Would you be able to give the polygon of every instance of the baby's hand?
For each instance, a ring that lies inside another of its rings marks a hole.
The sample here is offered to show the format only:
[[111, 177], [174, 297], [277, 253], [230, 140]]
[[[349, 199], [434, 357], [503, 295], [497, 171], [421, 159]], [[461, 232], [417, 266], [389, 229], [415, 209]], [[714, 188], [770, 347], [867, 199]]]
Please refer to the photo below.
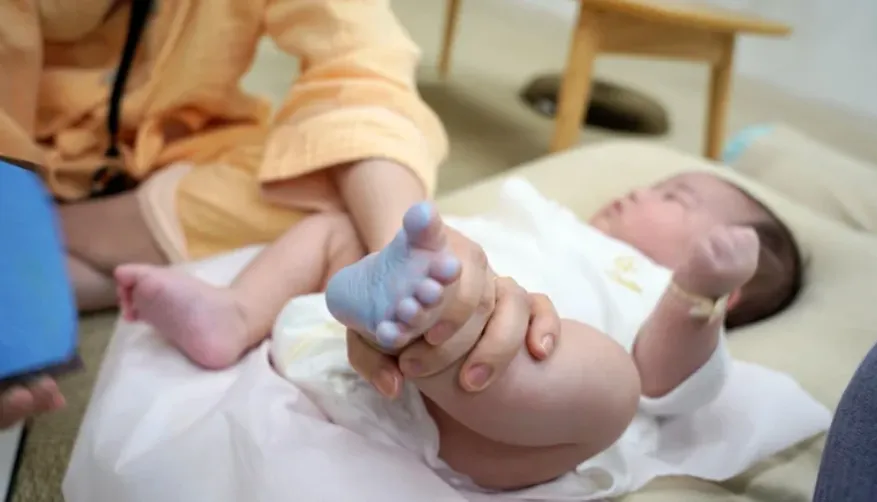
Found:
[[695, 243], [689, 251], [687, 258], [674, 274], [674, 281], [682, 288], [692, 293], [715, 299], [731, 293], [740, 288], [751, 279], [756, 270], [759, 254], [759, 240], [754, 230], [750, 227], [732, 226], [719, 226]]

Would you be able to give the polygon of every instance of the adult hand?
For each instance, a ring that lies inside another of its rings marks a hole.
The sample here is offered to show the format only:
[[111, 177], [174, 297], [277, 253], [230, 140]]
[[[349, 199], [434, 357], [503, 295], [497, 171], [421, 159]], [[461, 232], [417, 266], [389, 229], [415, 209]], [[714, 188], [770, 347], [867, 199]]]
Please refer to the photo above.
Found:
[[505, 276], [494, 280], [496, 299], [495, 308], [488, 313], [478, 309], [467, 323], [448, 340], [439, 345], [431, 344], [427, 337], [403, 351], [399, 358], [399, 364], [404, 376], [423, 378], [442, 372], [465, 357], [460, 365], [459, 384], [465, 391], [476, 392], [486, 389], [508, 366], [526, 343], [526, 351], [536, 360], [543, 360], [553, 351], [557, 334], [560, 330], [560, 320], [551, 302], [543, 295], [530, 295], [513, 280]]
[[[500, 277], [497, 281], [496, 308], [483, 330], [473, 324], [464, 327], [459, 335], [451, 340], [470, 338], [463, 332], [475, 329], [480, 330], [473, 348], [471, 344], [460, 344], [432, 345], [424, 340], [413, 345], [401, 354], [402, 365], [413, 359], [418, 361], [421, 372], [414, 376], [426, 376], [440, 372], [454, 364], [471, 349], [460, 370], [460, 383], [462, 388], [471, 392], [484, 390], [506, 369], [523, 344], [534, 359], [543, 360], [549, 357], [556, 347], [557, 337], [560, 333], [560, 320], [551, 302], [544, 295], [527, 293], [510, 279]], [[386, 397], [395, 399], [401, 391], [405, 376], [402, 371], [398, 359], [380, 352], [369, 345], [355, 332], [348, 330], [347, 335], [348, 356], [352, 367]], [[522, 320], [521, 307], [529, 304], [530, 310]]]
[[[550, 301], [543, 295], [530, 295], [509, 278], [495, 278], [480, 246], [449, 230], [449, 243], [463, 265], [462, 272], [455, 291], [456, 301], [443, 313], [441, 321], [421, 340], [403, 351], [399, 359], [404, 367], [414, 367], [404, 363], [417, 360], [417, 374], [406, 371], [407, 376], [425, 376], [442, 371], [457, 362], [468, 353], [460, 372], [461, 387], [469, 391], [483, 390], [504, 370], [525, 343], [531, 355], [539, 361], [548, 357], [554, 349], [560, 330], [560, 321]], [[348, 357], [353, 368], [387, 397], [396, 397], [401, 389], [404, 375], [396, 358], [381, 353], [370, 346], [356, 333], [348, 331]]]
[[56, 383], [51, 378], [42, 377], [25, 385], [13, 386], [0, 394], [0, 429], [6, 429], [24, 419], [47, 412], [55, 411], [64, 407], [66, 403]]

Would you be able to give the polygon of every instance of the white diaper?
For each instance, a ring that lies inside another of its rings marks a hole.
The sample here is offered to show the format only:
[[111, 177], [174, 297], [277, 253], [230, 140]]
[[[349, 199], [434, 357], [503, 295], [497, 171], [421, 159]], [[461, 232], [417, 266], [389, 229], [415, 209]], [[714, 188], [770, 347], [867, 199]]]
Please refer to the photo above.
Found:
[[278, 317], [275, 323], [270, 351], [272, 363], [281, 374], [292, 382], [320, 408], [332, 422], [375, 441], [398, 446], [419, 454], [426, 460], [437, 457], [438, 432], [416, 389], [406, 385], [400, 399], [391, 401], [384, 398], [352, 370], [347, 360], [345, 328], [332, 318], [326, 307], [324, 295], [308, 295], [289, 302]]

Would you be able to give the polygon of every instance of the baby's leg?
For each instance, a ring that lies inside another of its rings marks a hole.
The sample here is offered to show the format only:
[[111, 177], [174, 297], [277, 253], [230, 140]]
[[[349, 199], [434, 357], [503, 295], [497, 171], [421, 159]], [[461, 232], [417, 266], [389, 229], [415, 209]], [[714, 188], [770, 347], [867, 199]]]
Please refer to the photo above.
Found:
[[193, 362], [210, 369], [220, 369], [234, 364], [248, 349], [261, 342], [269, 333], [276, 316], [288, 300], [299, 295], [318, 292], [323, 289], [327, 277], [343, 266], [360, 258], [364, 253], [347, 215], [339, 214], [314, 214], [296, 225], [259, 255], [228, 288], [213, 287], [179, 270], [145, 265], [127, 265], [119, 267], [116, 272], [122, 314], [128, 321], [142, 320], [154, 326], [158, 332], [188, 356]]
[[482, 487], [502, 490], [517, 489], [548, 481], [574, 469], [577, 465], [612, 445], [624, 432], [635, 415], [640, 396], [639, 376], [630, 355], [612, 339], [592, 327], [568, 320], [561, 320], [558, 348], [547, 361], [535, 361], [524, 348], [491, 386], [478, 393], [461, 392], [455, 381], [443, 375], [415, 380], [415, 384], [427, 398], [427, 408], [439, 429], [440, 447], [439, 456], [453, 469], [466, 474]]
[[[439, 373], [412, 379], [426, 398], [427, 408], [439, 428], [440, 456], [453, 468], [469, 476], [483, 487], [499, 489], [521, 488], [554, 479], [615, 442], [632, 420], [640, 394], [639, 377], [630, 355], [607, 336], [590, 327], [571, 321], [562, 321], [563, 341], [548, 360], [536, 362], [523, 344], [510, 365], [490, 386], [479, 392], [465, 392], [459, 383], [462, 359]], [[386, 348], [397, 349], [431, 327], [440, 316], [444, 320], [460, 299], [461, 283], [472, 268], [477, 275], [479, 266], [468, 260], [461, 264], [446, 246], [453, 232], [445, 228], [431, 205], [415, 205], [406, 215], [402, 231], [386, 249], [345, 268], [332, 278], [327, 289], [327, 303], [334, 316], [357, 332], [373, 337]], [[531, 306], [527, 303], [506, 305], [506, 309], [524, 309], [513, 315], [515, 327], [508, 322], [509, 310], [496, 318], [492, 309], [486, 331], [479, 327], [475, 338], [494, 329], [527, 331], [531, 320]], [[465, 327], [454, 336], [470, 337]], [[429, 297], [424, 299], [423, 289], [431, 291]], [[496, 326], [492, 323], [498, 319], [507, 319]]]
[[348, 327], [378, 343], [382, 348], [389, 351], [403, 347], [435, 324], [445, 303], [445, 287], [454, 283], [461, 269], [460, 262], [449, 250], [443, 223], [432, 205], [427, 202], [410, 207], [403, 220], [403, 227], [393, 241], [384, 249], [340, 270], [329, 282], [327, 288], [327, 304], [331, 314]]

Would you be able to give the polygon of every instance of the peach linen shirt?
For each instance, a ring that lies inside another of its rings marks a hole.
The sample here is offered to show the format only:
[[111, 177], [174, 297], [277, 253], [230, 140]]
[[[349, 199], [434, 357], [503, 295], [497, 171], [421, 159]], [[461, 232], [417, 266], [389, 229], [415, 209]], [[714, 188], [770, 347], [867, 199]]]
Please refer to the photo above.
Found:
[[[144, 179], [155, 170], [178, 161], [205, 163], [236, 156], [249, 159], [260, 182], [301, 179], [301, 189], [296, 199], [302, 210], [317, 210], [340, 205], [340, 198], [323, 167], [376, 156], [387, 158], [411, 168], [432, 194], [437, 166], [446, 154], [447, 140], [439, 120], [418, 96], [414, 76], [420, 53], [395, 18], [387, 0], [156, 0], [156, 8], [144, 33], [123, 100], [120, 136], [125, 169], [137, 179]], [[129, 3], [106, 0], [3, 0], [0, 4], [0, 154], [26, 159], [43, 165], [46, 182], [59, 199], [76, 200], [87, 196], [93, 171], [103, 164], [108, 141], [106, 118], [114, 68], [119, 61], [130, 14]], [[299, 58], [301, 72], [274, 117], [268, 102], [243, 92], [238, 83], [251, 65], [262, 34], [268, 34], [281, 49]], [[242, 144], [259, 144], [256, 155], [232, 152]]]

